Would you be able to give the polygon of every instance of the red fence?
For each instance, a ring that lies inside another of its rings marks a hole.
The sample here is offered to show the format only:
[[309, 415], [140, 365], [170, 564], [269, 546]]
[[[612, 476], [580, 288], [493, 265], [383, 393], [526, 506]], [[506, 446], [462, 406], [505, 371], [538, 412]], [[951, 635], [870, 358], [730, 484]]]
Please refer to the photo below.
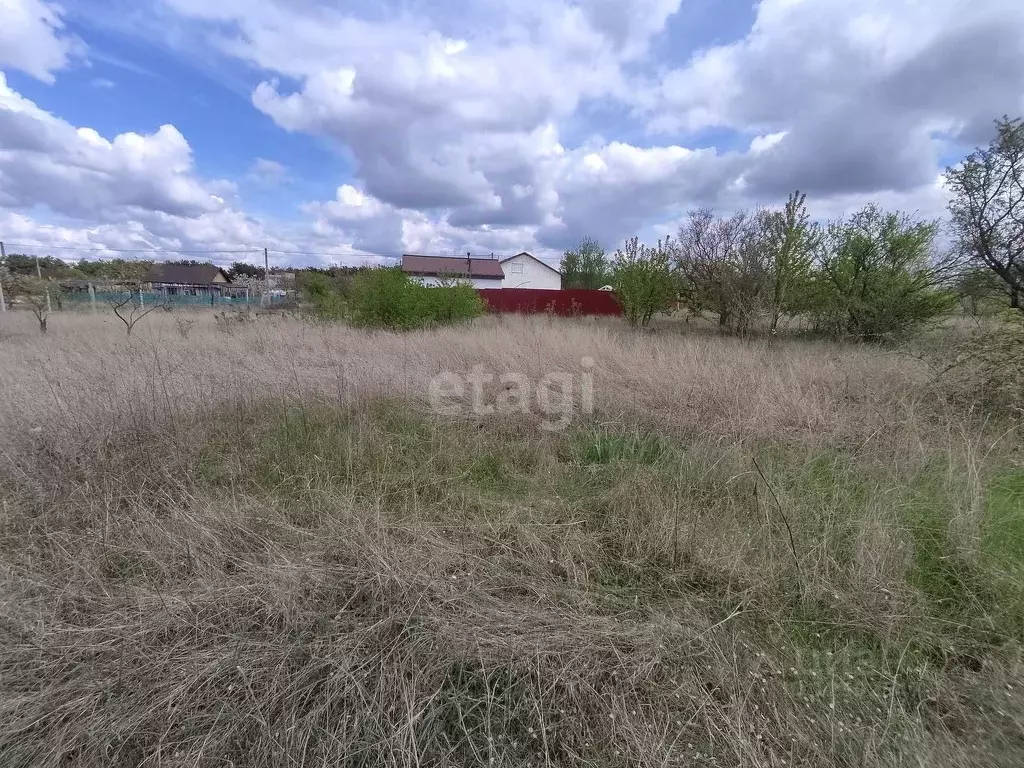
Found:
[[612, 292], [580, 289], [564, 290], [546, 290], [520, 288], [516, 289], [477, 289], [491, 312], [531, 314], [549, 313], [561, 316], [596, 315], [621, 316], [622, 311]]

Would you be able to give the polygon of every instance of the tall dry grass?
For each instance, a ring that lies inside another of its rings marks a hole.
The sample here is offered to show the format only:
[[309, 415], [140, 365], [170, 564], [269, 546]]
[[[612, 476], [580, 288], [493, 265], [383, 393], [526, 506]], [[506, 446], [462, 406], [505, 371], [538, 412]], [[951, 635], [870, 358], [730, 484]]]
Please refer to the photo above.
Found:
[[679, 334], [635, 335], [614, 324], [537, 318], [486, 319], [471, 327], [409, 333], [361, 332], [340, 325], [316, 326], [295, 318], [264, 316], [251, 323], [215, 323], [212, 313], [154, 314], [128, 339], [113, 317], [67, 313], [53, 318], [53, 333], [41, 338], [23, 313], [8, 313], [0, 346], [0, 429], [5, 432], [91, 423], [98, 417], [145, 410], [168, 415], [215, 407], [239, 398], [298, 398], [316, 395], [346, 398], [360, 396], [426, 398], [428, 381], [440, 371], [468, 372], [475, 364], [497, 374], [512, 370], [536, 379], [554, 371], [579, 372], [582, 357], [594, 359], [595, 400], [599, 418], [610, 421], [640, 419], [669, 428], [726, 436], [806, 439], [867, 436], [913, 420], [918, 410], [934, 405], [920, 386], [928, 372], [912, 359], [871, 348], [846, 347], [822, 342], [787, 343], [773, 347], [718, 337], [691, 337]]
[[[0, 764], [32, 766], [528, 765], [547, 766], [1017, 765], [1024, 750], [1019, 643], [1023, 629], [1019, 538], [1019, 440], [1011, 429], [945, 403], [915, 359], [875, 349], [808, 342], [765, 344], [671, 334], [634, 335], [613, 324], [542, 319], [488, 319], [470, 327], [406, 334], [366, 333], [279, 316], [217, 322], [209, 313], [154, 315], [129, 338], [104, 316], [58, 315], [43, 338], [21, 316], [0, 316], [0, 564]], [[596, 409], [556, 435], [538, 431], [535, 417], [436, 418], [424, 409], [428, 380], [440, 370], [519, 371], [535, 379], [555, 370], [576, 371], [583, 356], [593, 357]]]

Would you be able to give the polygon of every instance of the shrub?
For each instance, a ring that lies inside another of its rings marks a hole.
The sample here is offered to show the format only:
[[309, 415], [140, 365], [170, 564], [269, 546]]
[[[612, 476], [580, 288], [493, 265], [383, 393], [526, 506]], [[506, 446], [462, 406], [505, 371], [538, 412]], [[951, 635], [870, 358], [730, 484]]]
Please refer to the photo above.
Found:
[[626, 242], [624, 250], [618, 250], [613, 268], [613, 284], [625, 318], [633, 327], [645, 327], [655, 314], [671, 311], [676, 295], [676, 291], [668, 254], [660, 241], [656, 247], [649, 247], [639, 243], [639, 239], [635, 237]]
[[997, 409], [1024, 414], [1024, 318], [1017, 312], [1005, 310], [1000, 316], [981, 326], [962, 343], [958, 345], [956, 359], [946, 366], [946, 379], [958, 398], [978, 403], [988, 409]]
[[341, 292], [326, 275], [315, 273], [302, 274], [300, 289], [302, 294], [309, 303], [311, 313], [317, 318], [323, 320], [341, 320], [345, 314], [345, 303]]
[[355, 324], [366, 327], [405, 328], [415, 327], [415, 287], [409, 277], [396, 268], [370, 270], [356, 277], [352, 289], [351, 316]]
[[188, 338], [195, 324], [195, 319], [184, 317], [175, 317], [175, 326], [178, 333], [181, 338], [186, 339]]
[[415, 292], [418, 296], [418, 303], [422, 308], [422, 312], [427, 324], [445, 325], [472, 319], [484, 313], [484, 303], [474, 287], [466, 283], [460, 282], [452, 286], [442, 287], [424, 287], [416, 284]]
[[457, 282], [450, 286], [426, 287], [397, 268], [380, 268], [366, 271], [355, 278], [352, 288], [351, 317], [354, 324], [369, 328], [412, 329], [435, 325], [446, 325], [474, 318], [483, 313], [484, 305], [474, 288], [469, 284]]
[[932, 248], [937, 226], [930, 222], [916, 222], [901, 213], [887, 213], [871, 204], [848, 220], [831, 223], [824, 241], [812, 297], [814, 323], [818, 330], [838, 336], [843, 335], [866, 340], [889, 340], [908, 335], [950, 311], [956, 295], [938, 289], [942, 279], [942, 265], [932, 262]]

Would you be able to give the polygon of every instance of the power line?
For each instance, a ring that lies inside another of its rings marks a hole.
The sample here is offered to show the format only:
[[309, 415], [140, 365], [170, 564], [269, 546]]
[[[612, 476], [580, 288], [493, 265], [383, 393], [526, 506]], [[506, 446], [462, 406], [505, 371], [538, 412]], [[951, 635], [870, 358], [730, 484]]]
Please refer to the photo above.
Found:
[[401, 258], [403, 254], [338, 253], [307, 251], [295, 251], [279, 250], [271, 248], [267, 252], [274, 254], [305, 256], [325, 256], [359, 258]]
[[[192, 254], [263, 254], [264, 248], [241, 249], [132, 248], [94, 247], [84, 247], [69, 245], [37, 245], [4, 241], [8, 247], [43, 251], [48, 250], [67, 250], [79, 252], [114, 253]], [[294, 251], [275, 249], [267, 249], [269, 253], [285, 255], [308, 256], [324, 256], [342, 258], [401, 258], [401, 254], [371, 254], [337, 253], [314, 251]]]
[[[264, 248], [238, 249], [189, 249], [159, 248], [140, 248], [82, 247], [70, 245], [36, 245], [21, 243], [4, 242], [10, 248], [32, 249], [41, 251], [50, 250], [66, 250], [90, 253], [144, 253], [173, 255], [178, 254], [209, 254], [248, 255], [263, 254]], [[318, 251], [294, 251], [269, 248], [266, 253], [290, 256], [312, 256], [338, 258], [361, 259], [375, 258], [382, 259], [400, 259], [406, 254], [354, 253], [337, 253]], [[494, 256], [476, 255], [472, 258], [495, 258]], [[464, 258], [459, 255], [452, 258]]]
[[261, 253], [263, 249], [229, 250], [205, 249], [185, 249], [125, 248], [113, 248], [109, 247], [91, 248], [68, 245], [38, 245], [4, 242], [8, 247], [44, 250], [69, 250], [81, 252], [107, 252], [130, 253], [155, 253], [178, 254], [188, 253], [193, 254], [246, 254]]

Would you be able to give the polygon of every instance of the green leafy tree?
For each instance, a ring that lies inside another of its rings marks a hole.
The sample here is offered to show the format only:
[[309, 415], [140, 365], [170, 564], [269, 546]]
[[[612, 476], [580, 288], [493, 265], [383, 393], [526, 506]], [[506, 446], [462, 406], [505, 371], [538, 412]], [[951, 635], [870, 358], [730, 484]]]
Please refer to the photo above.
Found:
[[152, 266], [153, 260], [130, 260], [119, 258], [108, 260], [81, 260], [74, 266], [74, 271], [86, 279], [105, 280], [111, 280], [123, 278], [127, 274], [139, 274], [144, 275]]
[[973, 317], [1006, 306], [1006, 295], [1005, 284], [992, 270], [982, 266], [970, 265], [957, 276], [954, 286], [954, 290], [965, 312]]
[[598, 289], [608, 284], [610, 278], [611, 266], [604, 250], [596, 241], [586, 237], [576, 248], [566, 251], [561, 261], [562, 283], [564, 288]]
[[1011, 307], [1023, 311], [1022, 300], [1024, 296], [1024, 120], [1005, 117], [996, 122], [997, 135], [988, 147], [976, 149], [958, 166], [948, 168], [946, 173], [947, 184], [953, 195], [949, 205], [953, 237], [962, 256], [994, 273], [1002, 283]]
[[168, 265], [181, 266], [214, 266], [213, 262], [208, 260], [182, 259], [178, 259], [176, 260], [170, 260], [163, 263]]
[[811, 221], [805, 205], [805, 196], [797, 192], [792, 194], [783, 210], [764, 209], [753, 212], [742, 210], [728, 216], [718, 216], [709, 208], [693, 210], [670, 246], [683, 300], [691, 311], [697, 314], [710, 312], [716, 315], [721, 326], [735, 333], [749, 333], [764, 323], [774, 333], [782, 318], [806, 312], [809, 300], [814, 251], [820, 236], [819, 228]]
[[51, 256], [38, 257], [38, 272], [37, 268], [37, 257], [33, 255], [17, 254], [8, 254], [4, 263], [6, 267], [13, 275], [32, 276], [41, 276], [45, 278], [63, 278], [72, 276], [73, 272], [71, 267], [61, 259]]
[[794, 316], [808, 309], [810, 299], [814, 256], [821, 238], [820, 228], [811, 220], [806, 207], [806, 196], [798, 191], [791, 194], [784, 209], [780, 211], [766, 211], [761, 213], [761, 222], [764, 234], [762, 242], [768, 256], [771, 281], [770, 311], [771, 315], [770, 332], [775, 333], [783, 316]]
[[246, 277], [261, 280], [265, 278], [265, 268], [242, 262], [234, 262], [227, 272], [233, 280], [239, 277]]
[[623, 249], [617, 251], [612, 267], [612, 281], [617, 299], [622, 307], [624, 317], [631, 326], [645, 328], [656, 314], [668, 312], [673, 309], [676, 297], [675, 281], [672, 273], [670, 256], [665, 245], [660, 240], [655, 248], [640, 243], [638, 237], [626, 241]]
[[946, 263], [933, 259], [932, 248], [938, 225], [933, 222], [917, 222], [900, 213], [887, 213], [871, 204], [848, 219], [836, 221], [829, 226], [822, 243], [813, 314], [818, 330], [868, 340], [887, 340], [906, 335], [949, 311], [956, 298], [949, 291], [939, 290], [946, 276]]

